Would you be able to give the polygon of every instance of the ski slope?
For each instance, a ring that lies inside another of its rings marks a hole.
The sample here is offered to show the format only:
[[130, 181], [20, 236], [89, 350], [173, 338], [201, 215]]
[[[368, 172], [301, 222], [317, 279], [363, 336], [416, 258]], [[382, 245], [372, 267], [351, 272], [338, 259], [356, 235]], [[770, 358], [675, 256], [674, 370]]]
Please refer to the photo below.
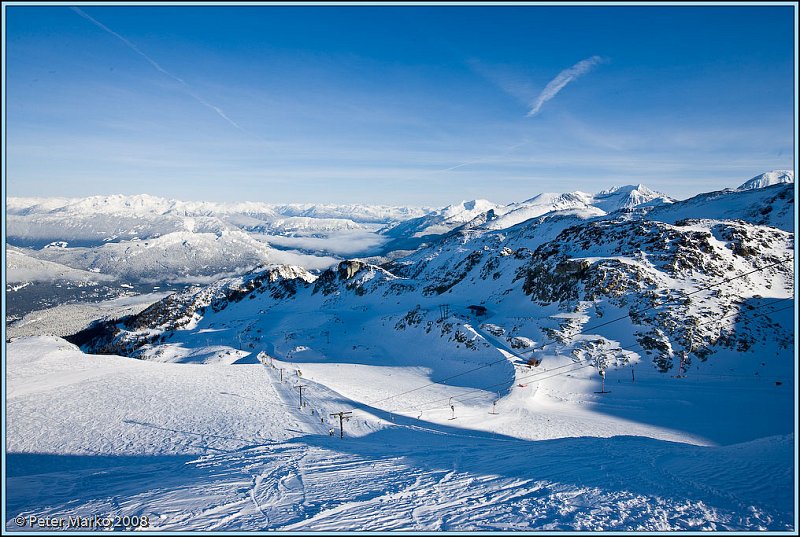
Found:
[[[641, 187], [614, 189], [592, 196], [543, 195], [506, 212], [490, 203], [464, 203], [430, 215], [409, 214], [381, 236], [396, 239], [430, 237], [429, 244], [380, 266], [352, 259], [319, 273], [284, 265], [267, 265], [241, 275], [216, 281], [147, 303], [156, 296], [97, 305], [63, 306], [27, 315], [15, 328], [7, 345], [7, 460], [6, 531], [31, 530], [31, 516], [145, 516], [149, 530], [305, 531], [640, 530], [797, 531], [794, 275], [794, 190], [767, 177], [762, 188], [716, 192], [677, 202]], [[326, 206], [273, 208], [246, 204], [224, 212], [228, 239], [276, 232], [265, 223], [297, 227], [284, 246], [317, 249], [332, 236], [317, 237], [313, 226], [361, 237], [395, 209]], [[111, 242], [91, 251], [131, 251], [132, 267], [163, 275], [162, 249], [146, 250], [184, 236], [197, 240], [204, 225], [201, 207], [182, 206], [174, 220], [187, 229], [128, 244]], [[118, 199], [135, 218], [162, 203], [156, 199]], [[56, 336], [104, 316], [105, 320], [69, 336], [87, 352]], [[54, 259], [66, 255], [61, 246], [46, 249]], [[231, 262], [231, 256], [218, 252], [217, 265]], [[203, 264], [205, 247], [193, 259]], [[486, 314], [470, 312], [479, 303]]]
[[[8, 388], [7, 530], [17, 530], [15, 516], [124, 515], [148, 516], [149, 529], [329, 531], [377, 530], [458, 531], [481, 530], [787, 530], [793, 525], [793, 434], [777, 425], [783, 420], [766, 421], [766, 429], [744, 427], [742, 438], [725, 437], [725, 410], [733, 400], [761, 400], [769, 413], [791, 404], [792, 387], [744, 382], [732, 389], [730, 383], [672, 381], [674, 388], [661, 395], [665, 376], [640, 374], [632, 384], [608, 376], [612, 394], [595, 395], [598, 384], [591, 374], [555, 377], [510, 392], [493, 408], [489, 400], [457, 405], [454, 421], [447, 408], [417, 416], [392, 410], [393, 400], [369, 404], [387, 393], [386, 378], [392, 379], [391, 393], [429, 378], [427, 369], [339, 363], [298, 363], [262, 357], [263, 363], [197, 364], [154, 362], [121, 357], [86, 355], [57, 337], [19, 338], [8, 345]], [[627, 404], [647, 405], [649, 417], [672, 408], [687, 418], [674, 423], [638, 422]], [[440, 383], [418, 393], [419, 401], [464, 391], [462, 387]], [[704, 403], [716, 399], [719, 422], [693, 415]], [[329, 415], [342, 410], [354, 411], [340, 440], [338, 422]], [[306, 404], [301, 408], [297, 386], [303, 384]], [[695, 397], [701, 385], [708, 398]]]

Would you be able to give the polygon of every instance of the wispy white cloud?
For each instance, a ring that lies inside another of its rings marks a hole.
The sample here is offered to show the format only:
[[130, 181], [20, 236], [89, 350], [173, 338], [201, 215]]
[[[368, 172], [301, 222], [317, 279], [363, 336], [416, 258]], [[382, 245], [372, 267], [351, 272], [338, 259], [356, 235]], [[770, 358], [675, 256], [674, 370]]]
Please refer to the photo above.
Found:
[[[608, 60], [599, 56], [593, 56], [577, 63], [571, 67], [562, 71], [544, 87], [542, 91], [534, 98], [533, 86], [519, 74], [494, 66], [488, 66], [477, 60], [471, 60], [467, 63], [475, 72], [495, 84], [508, 94], [526, 103], [531, 107], [526, 117], [532, 117], [539, 113], [544, 104], [553, 98], [569, 83], [588, 72], [597, 65]], [[528, 143], [528, 139], [506, 148], [502, 153], [486, 157], [466, 161], [437, 171], [444, 172], [453, 171], [468, 166], [496, 160], [507, 155]]]
[[511, 68], [499, 65], [490, 65], [482, 62], [476, 59], [470, 59], [466, 63], [474, 72], [498, 87], [504, 92], [525, 104], [531, 103], [536, 94], [536, 90], [535, 85], [522, 74]]
[[553, 98], [567, 85], [581, 76], [587, 73], [597, 65], [606, 61], [605, 59], [599, 56], [592, 56], [592, 57], [582, 60], [571, 67], [560, 72], [554, 79], [549, 82], [537, 97], [533, 103], [526, 117], [532, 117], [538, 114], [545, 103]]
[[440, 170], [435, 170], [443, 172], [451, 171], [470, 165], [490, 161], [507, 155], [519, 148], [529, 143], [529, 140], [523, 140], [523, 141], [508, 147], [505, 150], [498, 154], [463, 162]]
[[220, 108], [207, 101], [195, 92], [184, 80], [165, 69], [161, 65], [148, 55], [142, 51], [133, 43], [126, 38], [86, 13], [78, 7], [70, 7], [75, 13], [87, 20], [99, 28], [110, 34], [118, 39], [130, 49], [139, 55], [159, 72], [178, 83], [188, 95], [202, 105], [216, 113], [219, 117], [238, 130], [247, 135], [258, 139], [263, 142], [266, 142], [262, 138], [246, 130], [233, 120]]
[[315, 236], [294, 235], [290, 236], [261, 234], [254, 234], [255, 238], [264, 240], [271, 245], [299, 250], [318, 252], [325, 252], [340, 256], [348, 256], [368, 254], [384, 244], [389, 240], [385, 237], [368, 230], [352, 230], [348, 231], [314, 233]]

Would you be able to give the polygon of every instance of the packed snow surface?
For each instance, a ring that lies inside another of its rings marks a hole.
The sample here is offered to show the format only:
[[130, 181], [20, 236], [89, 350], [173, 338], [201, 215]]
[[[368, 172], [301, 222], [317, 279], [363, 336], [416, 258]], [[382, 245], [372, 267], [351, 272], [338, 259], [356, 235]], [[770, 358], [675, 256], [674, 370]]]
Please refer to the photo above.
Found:
[[[8, 530], [18, 529], [12, 520], [17, 515], [57, 516], [107, 514], [147, 516], [150, 530], [537, 530], [786, 530], [792, 525], [793, 435], [774, 418], [758, 429], [745, 424], [785, 411], [791, 405], [791, 386], [776, 387], [772, 382], [726, 382], [720, 378], [667, 380], [641, 370], [632, 384], [622, 371], [609, 378], [613, 392], [599, 396], [589, 374], [531, 383], [496, 401], [457, 405], [453, 421], [448, 408], [435, 408], [421, 415], [387, 411], [392, 401], [369, 405], [384, 394], [387, 379], [393, 392], [429, 381], [427, 369], [344, 364], [295, 363], [264, 359], [264, 363], [191, 365], [88, 355], [57, 337], [20, 338], [8, 345]], [[459, 394], [463, 389], [439, 384], [416, 400]], [[352, 410], [341, 440], [334, 412]], [[725, 428], [740, 423], [742, 429], [732, 445]], [[758, 413], [748, 410], [745, 400], [763, 402]], [[299, 385], [303, 385], [306, 404], [300, 407]]]

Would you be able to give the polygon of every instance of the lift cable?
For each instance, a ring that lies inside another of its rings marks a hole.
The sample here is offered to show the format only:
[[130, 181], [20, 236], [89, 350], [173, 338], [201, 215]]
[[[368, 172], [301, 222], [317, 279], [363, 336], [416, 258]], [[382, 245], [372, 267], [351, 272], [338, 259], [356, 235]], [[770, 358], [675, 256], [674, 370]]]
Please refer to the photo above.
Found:
[[[375, 400], [366, 402], [370, 405], [388, 400], [421, 390], [476, 371], [501, 363], [506, 362], [508, 358], [504, 357], [495, 361], [486, 363], [459, 373], [445, 377], [421, 386]], [[767, 269], [794, 260], [787, 258], [744, 273], [733, 276], [720, 281], [698, 289], [687, 294], [683, 298], [715, 287], [724, 283], [728, 283], [732, 281]], [[578, 332], [572, 335], [572, 337], [583, 334], [590, 330], [605, 326], [628, 318], [632, 315], [637, 315], [643, 313], [656, 307], [668, 305], [670, 301], [658, 304], [653, 304], [637, 311], [632, 311], [622, 317], [616, 318], [594, 326], [585, 328]], [[543, 349], [546, 345], [558, 342], [555, 340], [551, 340], [540, 345], [538, 349], [531, 349], [534, 351]], [[675, 299], [673, 302], [679, 300], [683, 299]]]
[[[482, 389], [476, 389], [451, 397], [453, 399], [461, 402], [482, 397], [488, 397], [494, 394], [485, 393], [488, 389], [500, 386], [506, 385], [507, 381], [487, 386]], [[549, 373], [565, 367], [575, 366], [581, 363], [582, 360], [545, 371], [540, 372], [513, 379], [517, 381], [528, 379]], [[543, 378], [536, 378], [531, 382], [536, 382], [557, 376], [566, 374], [594, 365], [590, 363], [569, 370], [560, 372]], [[423, 407], [440, 402], [444, 400], [449, 400], [450, 398], [443, 398], [427, 402], [415, 407], [408, 407], [407, 410], [430, 410]], [[794, 304], [758, 315], [752, 317], [764, 317], [782, 311], [793, 308]], [[640, 343], [636, 343], [610, 350], [631, 350], [638, 347], [642, 347]], [[788, 297], [754, 307], [754, 310], [767, 305], [773, 305], [779, 302], [792, 299], [794, 297]], [[458, 399], [478, 391], [482, 392], [481, 394], [463, 399]], [[738, 313], [722, 317], [722, 319], [740, 314]], [[708, 344], [700, 348], [706, 348], [710, 347]], [[744, 378], [742, 375], [737, 377]]]

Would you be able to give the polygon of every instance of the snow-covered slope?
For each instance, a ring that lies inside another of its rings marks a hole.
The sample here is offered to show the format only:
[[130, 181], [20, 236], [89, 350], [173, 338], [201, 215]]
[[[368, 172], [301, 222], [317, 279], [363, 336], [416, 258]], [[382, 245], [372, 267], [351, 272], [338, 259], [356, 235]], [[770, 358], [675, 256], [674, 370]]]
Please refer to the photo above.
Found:
[[486, 212], [497, 208], [500, 206], [486, 200], [471, 200], [458, 203], [431, 212], [423, 216], [411, 219], [386, 229], [382, 232], [393, 238], [404, 237], [416, 238], [426, 235], [444, 234]]
[[500, 215], [485, 224], [487, 229], [506, 229], [530, 219], [551, 213], [570, 214], [586, 219], [602, 216], [619, 210], [661, 205], [672, 203], [674, 200], [660, 193], [653, 191], [643, 185], [616, 187], [595, 194], [590, 194], [578, 191], [564, 194], [544, 193], [523, 202], [512, 204], [495, 211], [495, 215]]
[[417, 218], [386, 228], [381, 232], [393, 238], [416, 238], [447, 233], [465, 224], [473, 228], [481, 224], [487, 229], [505, 229], [530, 219], [551, 213], [579, 214], [584, 218], [600, 216], [620, 210], [669, 204], [675, 201], [663, 194], [653, 191], [642, 185], [630, 185], [621, 187], [614, 187], [596, 194], [590, 194], [578, 191], [569, 193], [542, 193], [522, 202], [500, 205], [484, 200], [478, 200], [452, 205]]
[[726, 190], [701, 194], [691, 198], [668, 205], [655, 207], [646, 214], [646, 218], [669, 223], [674, 223], [687, 219], [711, 218], [716, 219], [736, 219], [760, 225], [770, 226], [789, 232], [794, 232], [795, 202], [793, 184], [777, 184], [760, 188], [741, 190]]
[[[18, 516], [52, 517], [137, 516], [136, 524], [149, 530], [282, 531], [460, 531], [613, 530], [618, 531], [791, 530], [793, 522], [793, 435], [774, 435], [720, 447], [698, 444], [688, 434], [643, 422], [637, 411], [652, 416], [680, 416], [683, 428], [689, 423], [721, 429], [720, 422], [742, 429], [748, 401], [759, 401], [763, 419], [790, 405], [790, 391], [770, 386], [709, 378], [665, 383], [637, 371], [637, 383], [614, 384], [611, 395], [591, 395], [591, 383], [579, 375], [539, 381], [492, 405], [456, 402], [456, 419], [448, 421], [449, 411], [426, 411], [424, 415], [385, 411], [356, 402], [380, 390], [388, 376], [395, 390], [425, 380], [410, 369], [340, 363], [287, 363], [190, 366], [84, 354], [58, 338], [32, 338], [9, 343], [6, 530], [37, 529], [26, 517], [24, 529], [15, 521]], [[339, 439], [339, 420], [329, 414], [353, 407], [344, 439]], [[552, 439], [535, 441], [518, 439], [521, 431]], [[298, 403], [301, 384], [306, 405]]]
[[674, 200], [665, 195], [652, 190], [640, 184], [617, 187], [602, 191], [592, 196], [590, 204], [608, 213], [623, 209], [630, 209], [635, 207], [648, 206], [653, 206], [672, 203]]
[[386, 224], [425, 214], [426, 210], [421, 208], [355, 205], [278, 205], [256, 202], [229, 203], [195, 202], [172, 200], [146, 195], [125, 196], [113, 195], [79, 199], [59, 198], [8, 198], [7, 203], [9, 242], [32, 246], [40, 246], [56, 240], [83, 245], [99, 244], [106, 241], [154, 238], [167, 233], [183, 230], [208, 232], [239, 228], [280, 233], [296, 231], [299, 225], [305, 231], [314, 230], [319, 232], [363, 228], [365, 224]]
[[[126, 196], [115, 195], [74, 199], [9, 198], [7, 204], [8, 240], [10, 244], [34, 248], [29, 254], [45, 261], [56, 261], [77, 269], [99, 270], [106, 274], [131, 280], [202, 281], [208, 277], [244, 272], [256, 265], [269, 262], [295, 264], [311, 269], [326, 268], [343, 256], [375, 252], [388, 240], [373, 231], [397, 220], [425, 214], [425, 209], [402, 207], [353, 205], [274, 205], [258, 202], [220, 203], [171, 200], [147, 195]], [[57, 245], [60, 251], [50, 251], [47, 246]]]
[[774, 170], [759, 175], [752, 178], [741, 185], [736, 190], [740, 191], [745, 190], [749, 190], [762, 188], [778, 184], [789, 184], [794, 183], [794, 172], [786, 170]]
[[256, 240], [247, 233], [237, 230], [225, 230], [219, 233], [209, 233], [193, 231], [178, 231], [151, 239], [110, 243], [94, 248], [46, 248], [35, 253], [39, 257], [74, 267], [113, 275], [126, 281], [160, 281], [187, 282], [208, 281], [209, 277], [239, 273], [260, 265], [271, 263], [282, 263], [304, 265], [316, 269], [326, 268], [337, 261], [333, 258], [305, 255], [275, 250]]
[[[271, 272], [255, 271], [246, 281], [261, 283], [242, 287], [241, 280], [226, 281], [211, 294], [222, 293], [211, 303], [190, 294], [166, 302], [155, 317], [145, 312], [122, 327], [112, 327], [107, 338], [94, 342], [90, 348], [151, 358], [153, 352], [184, 352], [199, 345], [192, 331], [219, 326], [229, 314], [237, 322], [225, 330], [259, 330], [245, 341], [255, 349], [267, 341], [277, 348], [275, 330], [292, 332], [291, 322], [301, 331], [312, 329], [297, 312], [359, 311], [355, 327], [362, 327], [366, 340], [349, 336], [335, 343], [334, 348], [347, 349], [381, 341], [379, 354], [385, 360], [400, 359], [410, 343], [397, 342], [399, 326], [405, 327], [413, 317], [415, 346], [430, 347], [465, 344], [464, 350], [450, 350], [454, 355], [491, 348], [469, 323], [442, 321], [439, 305], [446, 302], [464, 313], [468, 304], [483, 303], [506, 333], [525, 337], [543, 350], [556, 346], [587, 363], [627, 364], [631, 358], [625, 350], [612, 350], [627, 345], [644, 349], [636, 355], [662, 371], [676, 370], [681, 352], [693, 353], [700, 362], [725, 348], [748, 348], [768, 336], [784, 345], [791, 339], [791, 331], [766, 329], [762, 323], [745, 323], [732, 332], [730, 325], [731, 314], [746, 318], [750, 306], [764, 307], [766, 298], [783, 299], [794, 292], [791, 262], [792, 235], [776, 229], [732, 221], [701, 220], [672, 225], [648, 220], [618, 218], [588, 221], [562, 216], [520, 225], [508, 232], [450, 234], [445, 240], [383, 267], [345, 261], [314, 280], [281, 277], [274, 279]], [[584, 336], [582, 332], [608, 315], [630, 315], [632, 323], [612, 326]], [[697, 291], [731, 274], [754, 273], [731, 284], [722, 293]], [[342, 333], [335, 320], [338, 315], [318, 315], [312, 332]], [[174, 338], [177, 346], [152, 345], [155, 325], [161, 326], [159, 337]], [[290, 326], [259, 319], [260, 310], [286, 319]], [[318, 343], [305, 342], [301, 346], [312, 350]], [[188, 333], [182, 328], [188, 324], [194, 328]]]
[[509, 205], [499, 210], [494, 211], [486, 221], [483, 227], [494, 230], [506, 229], [531, 219], [552, 213], [569, 214], [579, 215], [584, 218], [588, 218], [606, 215], [605, 211], [590, 205], [591, 196], [580, 192], [562, 194], [544, 193], [523, 202]]
[[87, 284], [112, 280], [111, 276], [74, 268], [58, 263], [34, 258], [23, 249], [8, 247], [6, 251], [6, 264], [5, 271], [7, 284], [23, 284], [27, 282], [38, 282], [67, 281]]
[[[154, 529], [335, 530], [781, 530], [793, 530], [795, 394], [793, 233], [761, 217], [789, 214], [795, 200], [789, 184], [711, 194], [676, 203], [656, 198], [625, 207], [642, 189], [615, 189], [604, 198], [611, 213], [592, 204], [598, 196], [542, 196], [527, 201], [530, 211], [493, 228], [501, 207], [481, 211], [412, 253], [381, 265], [350, 259], [318, 273], [284, 265], [271, 265], [168, 296], [131, 316], [101, 320], [67, 339], [85, 351], [56, 338], [18, 339], [8, 345], [9, 514], [152, 513]], [[341, 439], [338, 412], [352, 412]], [[564, 205], [536, 215], [535, 206]]]

